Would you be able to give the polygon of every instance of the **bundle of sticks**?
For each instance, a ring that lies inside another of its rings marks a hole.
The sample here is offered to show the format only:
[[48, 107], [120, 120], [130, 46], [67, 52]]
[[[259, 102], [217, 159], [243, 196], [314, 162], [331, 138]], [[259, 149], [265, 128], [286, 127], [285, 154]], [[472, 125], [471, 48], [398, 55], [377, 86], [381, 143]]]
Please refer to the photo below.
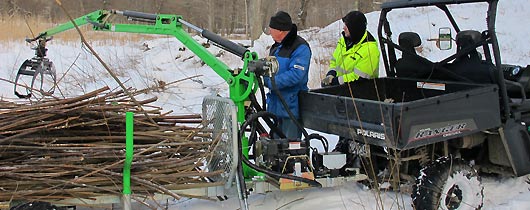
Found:
[[[187, 115], [173, 116], [169, 113], [161, 113], [161, 108], [148, 105], [157, 98], [133, 102], [124, 91], [110, 91], [106, 87], [75, 98], [46, 100], [31, 104], [0, 101], [0, 201], [21, 200], [60, 200], [76, 198], [92, 199], [98, 196], [109, 195], [122, 195], [122, 177], [125, 155], [126, 131], [126, 112], [134, 112], [134, 153], [131, 171], [131, 186], [134, 196], [150, 196], [154, 193], [161, 193], [180, 198], [171, 190], [218, 184], [207, 177], [219, 175], [221, 171], [201, 170], [211, 154], [217, 142], [208, 131], [202, 129], [200, 115]], [[131, 90], [131, 94], [138, 95], [142, 92]]]

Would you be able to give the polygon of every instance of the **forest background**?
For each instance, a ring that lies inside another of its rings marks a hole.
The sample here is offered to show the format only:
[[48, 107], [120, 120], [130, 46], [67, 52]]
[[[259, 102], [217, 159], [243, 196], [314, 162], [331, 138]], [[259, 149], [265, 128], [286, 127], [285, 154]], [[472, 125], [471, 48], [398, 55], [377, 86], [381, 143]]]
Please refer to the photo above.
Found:
[[[239, 34], [243, 35], [247, 39], [255, 40], [259, 37], [267, 26], [270, 16], [279, 10], [283, 10], [289, 12], [300, 30], [312, 27], [323, 27], [339, 19], [352, 10], [358, 10], [366, 13], [372, 11], [379, 10], [381, 3], [389, 0], [328, 0], [324, 1], [314, 0], [204, 0], [200, 1], [194, 0], [63, 0], [62, 3], [64, 7], [73, 18], [78, 17], [99, 9], [129, 10], [150, 13], [173, 14], [182, 15], [184, 19], [193, 24], [224, 36]], [[20, 28], [25, 24], [27, 29], [35, 32], [44, 30], [56, 24], [68, 21], [67, 17], [55, 0], [0, 0], [0, 28]], [[23, 37], [28, 35], [28, 30], [16, 30], [0, 35], [3, 40]]]

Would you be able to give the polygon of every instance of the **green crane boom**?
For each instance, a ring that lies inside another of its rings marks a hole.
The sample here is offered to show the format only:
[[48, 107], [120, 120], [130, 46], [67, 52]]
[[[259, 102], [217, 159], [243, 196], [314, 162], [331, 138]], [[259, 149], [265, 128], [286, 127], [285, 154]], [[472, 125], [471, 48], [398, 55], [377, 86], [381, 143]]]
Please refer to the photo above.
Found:
[[[246, 48], [223, 38], [211, 32], [199, 28], [188, 23], [181, 18], [183, 16], [167, 14], [152, 14], [130, 11], [106, 10], [98, 10], [75, 19], [71, 22], [65, 23], [40, 33], [37, 37], [27, 40], [29, 41], [46, 40], [59, 33], [75, 28], [75, 25], [80, 26], [88, 24], [92, 24], [92, 29], [96, 31], [121, 32], [129, 33], [150, 34], [170, 35], [175, 37], [201, 59], [207, 65], [213, 69], [218, 75], [226, 81], [229, 86], [229, 91], [230, 97], [235, 103], [238, 108], [238, 122], [244, 122], [244, 102], [248, 100], [249, 95], [255, 93], [257, 76], [252, 72], [247, 71], [249, 61], [257, 60], [257, 54], [249, 52]], [[218, 59], [200, 44], [191, 37], [183, 28], [183, 23], [200, 32], [206, 38], [218, 44], [223, 48], [241, 57], [244, 62], [243, 69], [237, 72], [232, 71], [227, 65]], [[115, 24], [108, 21], [112, 15], [122, 15], [134, 20], [147, 22], [150, 24]]]

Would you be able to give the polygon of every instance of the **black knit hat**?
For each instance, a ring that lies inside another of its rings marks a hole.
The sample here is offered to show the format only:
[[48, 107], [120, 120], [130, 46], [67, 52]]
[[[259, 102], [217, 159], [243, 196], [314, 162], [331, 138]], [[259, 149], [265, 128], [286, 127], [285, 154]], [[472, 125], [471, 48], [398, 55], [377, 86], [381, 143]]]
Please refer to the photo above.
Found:
[[290, 31], [292, 27], [293, 24], [291, 18], [289, 14], [283, 11], [278, 11], [275, 15], [271, 17], [269, 25], [270, 28], [276, 29], [282, 31]]
[[365, 16], [362, 12], [358, 11], [352, 11], [342, 18], [343, 23], [344, 22], [350, 33], [350, 39], [355, 43], [359, 42], [366, 30], [367, 24], [367, 20]]

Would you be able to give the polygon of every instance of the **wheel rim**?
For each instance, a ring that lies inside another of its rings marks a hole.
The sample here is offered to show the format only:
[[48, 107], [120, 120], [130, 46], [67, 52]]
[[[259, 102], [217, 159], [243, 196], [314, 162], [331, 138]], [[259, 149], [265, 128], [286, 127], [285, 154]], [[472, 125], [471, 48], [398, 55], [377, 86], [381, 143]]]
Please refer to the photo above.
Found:
[[453, 185], [449, 190], [446, 197], [444, 205], [445, 205], [447, 209], [453, 210], [458, 209], [462, 201], [462, 191], [459, 187], [458, 185]]
[[480, 205], [482, 202], [482, 186], [480, 182], [476, 176], [471, 176], [470, 172], [462, 171], [458, 171], [449, 176], [444, 187], [441, 192], [442, 194], [439, 201], [439, 209], [448, 210], [474, 210], [480, 207]]

